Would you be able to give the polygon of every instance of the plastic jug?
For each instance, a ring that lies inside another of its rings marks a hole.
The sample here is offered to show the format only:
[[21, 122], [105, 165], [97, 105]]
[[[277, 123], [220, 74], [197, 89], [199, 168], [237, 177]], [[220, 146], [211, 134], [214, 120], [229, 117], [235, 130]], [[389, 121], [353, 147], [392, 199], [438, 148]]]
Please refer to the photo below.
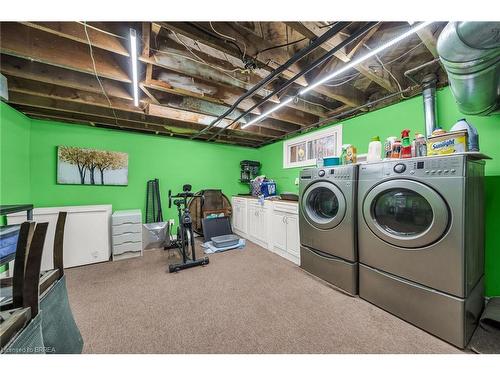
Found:
[[476, 128], [467, 122], [466, 119], [461, 119], [456, 123], [454, 124], [450, 131], [454, 131], [465, 130], [468, 132], [467, 143], [467, 151], [479, 151], [479, 136]]
[[382, 144], [381, 144], [379, 136], [374, 136], [376, 137], [372, 137], [371, 142], [370, 142], [368, 147], [367, 162], [376, 162], [381, 160]]

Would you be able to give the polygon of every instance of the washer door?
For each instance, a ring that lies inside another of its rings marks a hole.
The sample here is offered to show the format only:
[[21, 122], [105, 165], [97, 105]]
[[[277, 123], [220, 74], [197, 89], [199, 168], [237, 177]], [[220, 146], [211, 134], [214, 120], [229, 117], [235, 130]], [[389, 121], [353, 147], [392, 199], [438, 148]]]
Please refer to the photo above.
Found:
[[374, 187], [366, 196], [363, 203], [363, 213], [365, 222], [377, 237], [395, 246], [407, 248], [415, 248], [424, 247], [437, 241], [443, 236], [448, 227], [450, 216], [447, 204], [435, 190], [421, 183], [410, 180], [390, 180], [382, 183]]
[[340, 189], [332, 183], [325, 181], [319, 181], [311, 184], [303, 193], [301, 203], [302, 212], [307, 221], [313, 226], [319, 229], [332, 229], [340, 223], [345, 215], [346, 209], [346, 203], [345, 198]]

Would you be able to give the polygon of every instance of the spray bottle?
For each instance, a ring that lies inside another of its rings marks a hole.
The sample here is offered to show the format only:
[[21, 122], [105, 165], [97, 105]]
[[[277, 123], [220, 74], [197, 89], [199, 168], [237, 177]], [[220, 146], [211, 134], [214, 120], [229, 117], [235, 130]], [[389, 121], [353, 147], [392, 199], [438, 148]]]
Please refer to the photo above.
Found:
[[401, 158], [411, 158], [412, 156], [412, 150], [411, 143], [409, 135], [410, 131], [409, 129], [404, 129], [401, 134], [402, 139], [401, 152]]

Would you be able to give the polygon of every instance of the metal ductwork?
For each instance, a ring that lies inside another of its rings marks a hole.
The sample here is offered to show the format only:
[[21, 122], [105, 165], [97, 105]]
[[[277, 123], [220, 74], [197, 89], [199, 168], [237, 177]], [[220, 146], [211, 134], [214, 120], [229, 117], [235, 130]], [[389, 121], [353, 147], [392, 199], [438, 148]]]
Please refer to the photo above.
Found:
[[422, 84], [423, 90], [422, 92], [424, 108], [425, 126], [425, 136], [427, 137], [431, 136], [433, 131], [438, 127], [437, 124], [436, 96], [436, 90], [437, 78], [435, 74], [430, 74], [423, 78]]
[[486, 115], [499, 109], [500, 101], [500, 22], [451, 22], [442, 30], [437, 43], [437, 50], [441, 60], [448, 74], [448, 79], [459, 109], [462, 113], [474, 115]]

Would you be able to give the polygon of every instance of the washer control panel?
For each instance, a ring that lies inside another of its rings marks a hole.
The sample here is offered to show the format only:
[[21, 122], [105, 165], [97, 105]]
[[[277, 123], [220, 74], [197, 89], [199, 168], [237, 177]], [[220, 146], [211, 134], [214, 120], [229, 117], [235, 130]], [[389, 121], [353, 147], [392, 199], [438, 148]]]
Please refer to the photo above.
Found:
[[357, 166], [350, 165], [348, 166], [325, 167], [321, 168], [309, 168], [305, 169], [300, 172], [300, 180], [326, 179], [339, 180], [351, 180], [355, 178], [356, 174]]
[[[462, 156], [454, 156], [450, 155], [449, 157], [437, 157], [415, 158], [404, 160], [405, 159], [393, 160], [387, 160], [379, 164], [382, 168], [383, 172], [383, 176], [405, 176], [405, 175], [417, 177], [444, 177], [463, 176], [464, 172], [465, 158]], [[371, 166], [367, 163], [366, 168], [371, 169], [377, 169], [376, 165]], [[361, 168], [362, 172], [365, 166], [364, 164]]]

